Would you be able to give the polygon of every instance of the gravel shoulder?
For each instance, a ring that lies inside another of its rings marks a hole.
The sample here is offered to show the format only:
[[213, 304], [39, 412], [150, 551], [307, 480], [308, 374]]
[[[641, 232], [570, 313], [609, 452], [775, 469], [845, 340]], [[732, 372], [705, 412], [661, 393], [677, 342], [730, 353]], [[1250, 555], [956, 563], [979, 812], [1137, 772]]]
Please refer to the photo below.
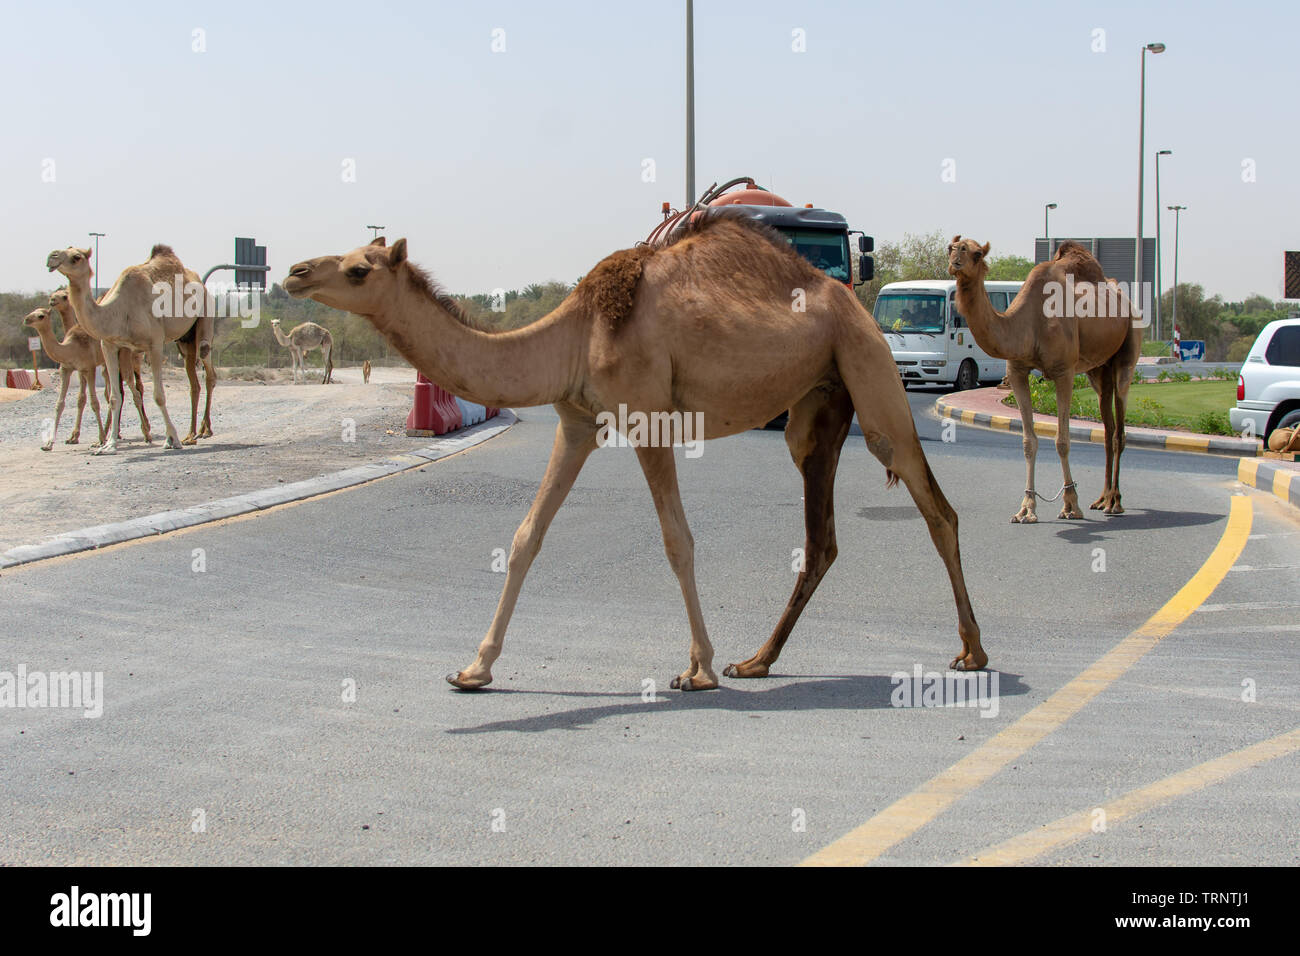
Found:
[[[335, 384], [271, 384], [220, 379], [214, 391], [212, 413], [213, 437], [179, 450], [165, 450], [161, 417], [146, 385], [146, 411], [156, 436], [152, 445], [144, 444], [134, 406], [127, 398], [117, 455], [91, 455], [97, 431], [93, 412], [87, 404], [79, 445], [64, 445], [75, 423], [77, 382], [72, 383], [56, 443], [50, 452], [40, 451], [41, 432], [54, 417], [58, 385], [0, 405], [0, 552], [84, 527], [123, 520], [302, 480], [426, 446], [428, 438], [406, 438], [403, 426], [412, 401], [415, 372], [408, 368], [375, 368], [369, 384], [362, 384], [360, 369], [335, 369]], [[169, 414], [183, 437], [190, 423], [188, 385], [181, 370], [167, 369], [164, 380]]]

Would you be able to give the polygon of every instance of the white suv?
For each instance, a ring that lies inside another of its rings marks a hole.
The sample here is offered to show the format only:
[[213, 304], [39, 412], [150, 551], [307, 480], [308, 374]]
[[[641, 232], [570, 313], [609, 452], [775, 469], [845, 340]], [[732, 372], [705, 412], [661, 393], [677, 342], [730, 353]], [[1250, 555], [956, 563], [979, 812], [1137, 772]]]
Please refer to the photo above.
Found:
[[1231, 427], [1238, 432], [1250, 431], [1264, 440], [1274, 429], [1300, 424], [1300, 316], [1271, 322], [1260, 332], [1240, 372], [1237, 391], [1237, 405], [1229, 411]]

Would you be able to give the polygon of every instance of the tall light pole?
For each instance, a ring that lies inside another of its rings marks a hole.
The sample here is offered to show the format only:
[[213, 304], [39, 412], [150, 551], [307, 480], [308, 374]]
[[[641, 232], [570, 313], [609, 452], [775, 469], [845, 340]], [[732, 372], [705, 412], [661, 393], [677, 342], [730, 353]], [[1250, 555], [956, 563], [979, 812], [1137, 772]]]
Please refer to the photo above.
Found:
[[1049, 223], [1049, 211], [1058, 208], [1058, 203], [1047, 203], [1044, 208], [1044, 235], [1047, 243], [1046, 254], [1046, 261], [1050, 261], [1052, 257], [1051, 252], [1050, 232]]
[[1173, 154], [1171, 150], [1159, 150], [1155, 157], [1156, 179], [1156, 201], [1157, 223], [1156, 252], [1156, 278], [1155, 315], [1155, 330], [1154, 341], [1160, 341], [1161, 315], [1162, 306], [1161, 247], [1161, 219], [1159, 162], [1161, 156]]
[[687, 0], [686, 8], [686, 200], [683, 209], [689, 208], [696, 201], [695, 184], [694, 95], [693, 49], [693, 0]]
[[[98, 239], [107, 235], [100, 232], [91, 232], [87, 234], [95, 240], [94, 259], [94, 273], [97, 277], [101, 272]], [[99, 294], [99, 289], [97, 281], [93, 285], [92, 295], [97, 299]]]
[[1135, 273], [1133, 289], [1139, 302], [1142, 276], [1143, 248], [1143, 199], [1145, 152], [1144, 136], [1145, 122], [1145, 55], [1149, 51], [1156, 55], [1165, 51], [1166, 47], [1163, 43], [1156, 42], [1145, 45], [1141, 52], [1140, 117], [1139, 132], [1139, 167], [1137, 225], [1137, 237], [1135, 253]]
[[386, 228], [386, 226], [378, 225], [368, 225], [364, 228], [368, 228], [373, 231], [372, 236], [372, 241], [378, 237], [378, 232]]
[[1179, 231], [1181, 211], [1187, 208], [1185, 205], [1174, 205], [1166, 208], [1176, 212], [1176, 217], [1175, 254], [1174, 273], [1173, 299], [1171, 323], [1176, 329], [1177, 313], [1178, 264]]

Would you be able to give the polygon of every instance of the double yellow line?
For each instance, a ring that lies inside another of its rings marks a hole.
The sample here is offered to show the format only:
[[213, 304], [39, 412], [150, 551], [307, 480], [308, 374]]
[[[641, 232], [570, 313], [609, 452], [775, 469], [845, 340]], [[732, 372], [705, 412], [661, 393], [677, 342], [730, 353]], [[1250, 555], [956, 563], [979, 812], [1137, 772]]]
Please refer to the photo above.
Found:
[[960, 798], [970, 793], [1071, 718], [1122, 675], [1182, 622], [1213, 593], [1245, 548], [1252, 522], [1251, 500], [1243, 496], [1233, 496], [1226, 529], [1213, 552], [1187, 584], [1139, 628], [1058, 691], [955, 764], [835, 842], [804, 860], [803, 866], [858, 866], [870, 863], [935, 819]]

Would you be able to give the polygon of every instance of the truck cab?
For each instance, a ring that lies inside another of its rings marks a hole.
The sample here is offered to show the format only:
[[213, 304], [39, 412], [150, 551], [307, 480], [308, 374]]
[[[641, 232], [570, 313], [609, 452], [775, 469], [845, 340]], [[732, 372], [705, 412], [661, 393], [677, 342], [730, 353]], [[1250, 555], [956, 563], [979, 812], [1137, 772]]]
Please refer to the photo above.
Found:
[[[962, 389], [974, 388], [982, 382], [997, 382], [1006, 375], [1006, 361], [989, 356], [978, 344], [955, 304], [956, 281], [951, 279], [900, 281], [885, 285], [878, 295], [873, 314], [889, 345], [904, 384], [947, 384]], [[985, 289], [995, 310], [1004, 312], [1024, 283], [1017, 281], [986, 281]]]

